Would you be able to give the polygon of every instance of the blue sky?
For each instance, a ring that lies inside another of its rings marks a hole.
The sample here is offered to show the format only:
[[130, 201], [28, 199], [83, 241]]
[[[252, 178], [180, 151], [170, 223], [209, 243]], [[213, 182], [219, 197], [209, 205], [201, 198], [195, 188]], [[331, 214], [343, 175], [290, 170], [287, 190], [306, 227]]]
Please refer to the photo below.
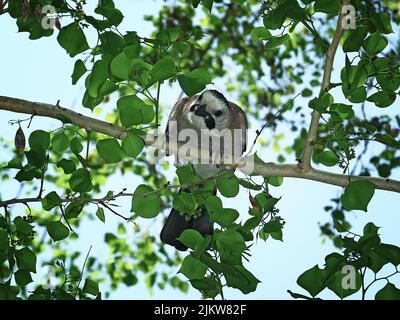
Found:
[[[286, 291], [303, 292], [296, 284], [296, 279], [302, 272], [316, 264], [322, 265], [325, 256], [334, 250], [330, 242], [322, 243], [318, 223], [330, 220], [323, 208], [331, 198], [341, 194], [340, 188], [309, 181], [286, 179], [281, 187], [271, 189], [272, 196], [283, 196], [278, 206], [282, 217], [287, 221], [284, 230], [284, 242], [275, 241], [270, 239], [265, 243], [261, 241], [253, 248], [250, 263], [246, 266], [262, 281], [255, 293], [245, 296], [236, 290], [228, 289], [224, 295], [230, 299], [285, 299], [290, 298]], [[82, 81], [72, 87], [70, 76], [76, 59], [71, 59], [57, 43], [55, 36], [34, 41], [28, 40], [27, 33], [17, 33], [17, 28], [13, 20], [3, 14], [0, 18], [0, 30], [2, 30], [2, 48], [0, 52], [0, 95], [50, 103], [60, 100], [62, 106], [90, 115], [90, 110], [84, 109], [80, 105], [84, 89]], [[377, 191], [370, 204], [368, 212], [352, 212], [349, 219], [354, 226], [354, 231], [361, 233], [364, 225], [370, 221], [381, 227], [382, 241], [400, 246], [399, 230], [400, 216], [398, 212], [400, 205], [400, 198], [398, 194], [382, 191]], [[85, 221], [82, 226], [80, 239], [72, 243], [73, 249], [85, 252], [93, 244], [92, 255], [106, 260], [107, 254], [106, 247], [102, 244], [104, 232], [114, 232], [116, 224], [121, 221], [112, 216], [107, 216], [107, 223], [103, 224], [97, 221]], [[151, 33], [151, 24], [142, 20], [143, 15], [156, 13], [164, 1], [121, 1], [115, 1], [117, 7], [126, 15], [120, 30], [137, 30], [142, 37]], [[196, 290], [190, 290], [187, 295], [168, 287], [164, 290], [155, 289], [151, 297], [142, 283], [130, 288], [122, 286], [110, 297], [118, 299], [196, 299], [200, 297]], [[131, 174], [110, 178], [103, 190], [119, 190], [123, 186], [133, 191], [140, 181]], [[0, 119], [0, 135], [11, 142], [16, 128], [9, 125], [8, 120], [20, 118], [15, 114], [2, 111]], [[247, 193], [242, 189], [237, 198], [224, 200], [225, 206], [237, 209], [245, 220], [248, 207]], [[162, 105], [168, 110], [180, 93], [179, 87], [168, 88], [164, 86], [161, 96]], [[35, 118], [30, 129], [26, 130], [26, 135], [39, 128], [55, 128], [58, 124], [53, 120]], [[15, 196], [19, 186], [15, 180], [0, 186], [3, 198], [10, 198]], [[262, 150], [258, 147], [261, 157], [266, 161], [274, 161], [276, 156], [271, 147]], [[130, 208], [129, 198], [118, 202], [128, 212]], [[157, 235], [161, 226], [159, 222], [150, 228], [153, 233]], [[325, 290], [320, 296], [325, 299], [335, 297]], [[223, 81], [218, 81], [214, 87], [223, 91]], [[0, 150], [0, 160], [7, 159], [7, 155]], [[267, 140], [272, 137], [267, 131], [263, 137]], [[103, 109], [112, 110], [112, 102]], [[398, 103], [392, 107], [394, 115], [398, 107]], [[400, 178], [398, 170], [392, 178]], [[337, 59], [343, 61], [341, 52]], [[257, 123], [253, 123], [253, 128], [259, 127]], [[385, 283], [380, 283], [376, 288], [382, 287]], [[339, 77], [336, 69], [334, 77]]]

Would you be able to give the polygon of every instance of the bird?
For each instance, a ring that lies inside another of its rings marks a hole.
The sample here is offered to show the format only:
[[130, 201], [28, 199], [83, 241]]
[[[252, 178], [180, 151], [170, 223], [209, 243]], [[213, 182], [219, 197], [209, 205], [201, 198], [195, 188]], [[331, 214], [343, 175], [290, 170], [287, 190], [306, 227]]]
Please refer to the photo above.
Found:
[[[235, 154], [242, 155], [246, 149], [247, 143], [247, 118], [245, 112], [236, 104], [227, 100], [225, 96], [219, 91], [212, 89], [208, 89], [197, 95], [182, 98], [175, 103], [170, 113], [166, 127], [165, 136], [167, 143], [172, 139], [177, 139], [178, 136], [185, 131], [194, 132], [198, 138], [197, 142], [201, 143], [201, 133], [207, 133], [211, 136], [217, 136], [224, 141], [213, 149], [213, 145], [208, 146], [211, 155], [217, 147], [222, 153], [223, 144], [229, 140], [224, 138], [226, 133], [235, 131], [240, 133], [232, 135], [233, 145], [239, 145], [238, 152], [234, 150]], [[197, 231], [203, 236], [212, 235], [213, 231], [213, 223], [204, 205], [198, 208], [199, 212], [196, 218], [189, 219], [176, 209], [172, 208], [161, 231], [160, 236], [161, 241], [176, 248], [178, 251], [186, 251], [188, 248], [181, 242], [177, 238], [181, 235], [184, 230], [193, 229]], [[193, 167], [198, 175], [203, 179], [211, 178], [223, 169], [223, 165], [219, 163], [203, 163], [194, 163]], [[178, 192], [191, 192], [191, 189], [181, 189]], [[216, 195], [216, 189], [212, 193]], [[178, 166], [181, 159], [178, 159]]]

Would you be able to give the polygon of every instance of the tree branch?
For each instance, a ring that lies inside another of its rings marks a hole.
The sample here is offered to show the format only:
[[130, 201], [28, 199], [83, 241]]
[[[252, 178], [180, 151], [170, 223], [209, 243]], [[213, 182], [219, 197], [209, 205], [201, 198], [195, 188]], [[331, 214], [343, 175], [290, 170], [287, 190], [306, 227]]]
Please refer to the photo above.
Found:
[[[331, 83], [331, 78], [333, 67], [334, 60], [340, 40], [344, 30], [342, 22], [347, 13], [343, 12], [342, 8], [350, 3], [350, 0], [343, 0], [338, 19], [336, 28], [331, 45], [329, 47], [326, 53], [324, 72], [323, 78], [321, 86], [320, 95], [330, 90], [332, 86]], [[311, 163], [311, 159], [313, 148], [313, 144], [316, 141], [318, 133], [318, 127], [321, 114], [314, 110], [312, 113], [311, 120], [309, 128], [303, 153], [300, 159], [300, 167], [306, 171], [312, 169]]]
[[[313, 169], [305, 170], [295, 164], [283, 164], [267, 163], [256, 161], [251, 169], [238, 166], [237, 168], [247, 175], [267, 177], [290, 177], [316, 181], [336, 186], [345, 187], [350, 181], [359, 180], [367, 180], [373, 183], [377, 189], [400, 192], [400, 181], [362, 176], [351, 176]], [[62, 107], [55, 105], [34, 102], [8, 97], [0, 96], [0, 110], [4, 110], [21, 113], [47, 117], [65, 121], [67, 119], [72, 124], [84, 129], [123, 139], [127, 133], [125, 129], [107, 122], [92, 118]], [[165, 150], [166, 148], [165, 142], [162, 136], [158, 135], [158, 140], [151, 134], [142, 137], [146, 144], [157, 148]], [[177, 154], [182, 144], [169, 141], [169, 153]], [[241, 161], [251, 161], [255, 158], [250, 155], [239, 159], [235, 159], [235, 164]], [[205, 154], [209, 157], [209, 150], [200, 150], [201, 155]], [[29, 198], [29, 202], [40, 201], [40, 199], [34, 198]], [[14, 201], [7, 204], [17, 203]], [[17, 201], [22, 203], [25, 201]]]

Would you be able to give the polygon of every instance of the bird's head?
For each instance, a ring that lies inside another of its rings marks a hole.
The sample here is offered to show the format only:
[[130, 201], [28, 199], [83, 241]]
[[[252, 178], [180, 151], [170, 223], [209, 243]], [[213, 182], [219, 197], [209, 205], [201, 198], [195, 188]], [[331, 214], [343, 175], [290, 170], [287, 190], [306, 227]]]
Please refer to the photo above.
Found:
[[229, 103], [225, 97], [219, 92], [215, 90], [205, 90], [202, 94], [198, 96], [196, 100], [191, 104], [188, 117], [191, 123], [196, 127], [200, 129], [210, 129], [208, 130], [216, 129], [221, 130], [227, 128], [229, 124], [230, 118], [230, 110]]

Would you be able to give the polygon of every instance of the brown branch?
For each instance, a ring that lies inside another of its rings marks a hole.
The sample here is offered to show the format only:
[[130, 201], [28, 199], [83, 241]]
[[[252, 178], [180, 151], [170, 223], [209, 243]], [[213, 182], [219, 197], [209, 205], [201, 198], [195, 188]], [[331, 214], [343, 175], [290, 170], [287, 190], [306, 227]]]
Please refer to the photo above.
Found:
[[[282, 177], [290, 177], [316, 181], [336, 186], [345, 187], [350, 181], [357, 180], [367, 180], [372, 182], [377, 189], [400, 192], [400, 181], [395, 180], [360, 176], [351, 176], [313, 169], [305, 170], [295, 164], [277, 164], [260, 162], [256, 161], [253, 167], [245, 168], [238, 166], [239, 170], [248, 175], [256, 176], [271, 177], [277, 176]], [[4, 110], [21, 113], [47, 117], [57, 119], [69, 119], [70, 123], [84, 129], [123, 139], [126, 134], [125, 129], [107, 122], [92, 118], [59, 106], [42, 103], [33, 102], [9, 97], [0, 96], [0, 110]], [[146, 144], [157, 148], [165, 150], [166, 148], [165, 142], [162, 136], [158, 135], [156, 141], [154, 135], [149, 134], [143, 137]], [[16, 203], [33, 202], [41, 201], [40, 199], [34, 198], [28, 198], [24, 201], [14, 199], [4, 202], [0, 202], [0, 206]], [[169, 141], [169, 152], [174, 154], [178, 153], [182, 143]], [[238, 163], [241, 161], [254, 161], [253, 156], [239, 157], [234, 163]], [[200, 156], [207, 155], [209, 158], [209, 150], [199, 150]], [[101, 199], [87, 199], [94, 201]]]
[[[333, 38], [332, 42], [326, 53], [324, 72], [323, 78], [321, 86], [320, 95], [328, 91], [331, 87], [331, 78], [333, 67], [334, 60], [340, 40], [344, 30], [342, 22], [347, 13], [342, 11], [343, 6], [349, 5], [350, 0], [343, 0], [342, 3], [336, 29]], [[307, 136], [305, 145], [302, 156], [301, 156], [299, 165], [302, 169], [306, 171], [312, 169], [311, 162], [311, 158], [313, 149], [313, 145], [316, 141], [318, 134], [318, 127], [321, 114], [314, 110], [312, 113], [311, 120]]]

